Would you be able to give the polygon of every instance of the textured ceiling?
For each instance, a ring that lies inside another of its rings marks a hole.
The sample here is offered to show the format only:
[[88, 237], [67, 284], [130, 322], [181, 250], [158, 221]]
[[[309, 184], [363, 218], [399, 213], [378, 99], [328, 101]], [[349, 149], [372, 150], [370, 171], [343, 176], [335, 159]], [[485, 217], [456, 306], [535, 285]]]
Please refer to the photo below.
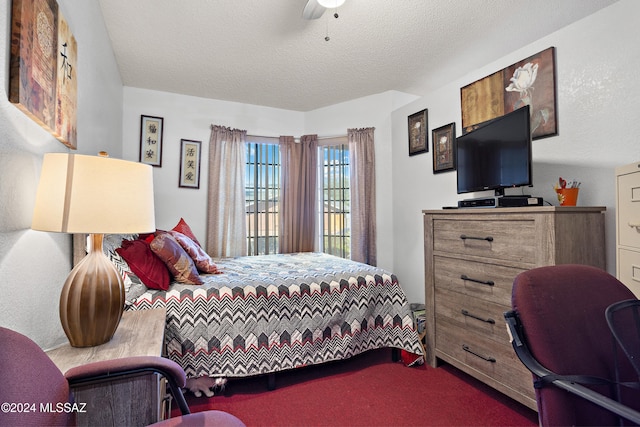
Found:
[[615, 2], [611, 0], [350, 0], [337, 10], [339, 18], [334, 18], [332, 9], [316, 20], [304, 20], [301, 14], [308, 0], [99, 0], [124, 85], [129, 86], [299, 111], [306, 111], [389, 90], [420, 94], [463, 75]]

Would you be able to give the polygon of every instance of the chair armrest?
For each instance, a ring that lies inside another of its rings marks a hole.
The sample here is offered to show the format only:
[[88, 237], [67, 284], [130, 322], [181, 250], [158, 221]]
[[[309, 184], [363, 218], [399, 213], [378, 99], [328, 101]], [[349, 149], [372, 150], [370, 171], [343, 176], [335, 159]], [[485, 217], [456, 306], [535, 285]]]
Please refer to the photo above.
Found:
[[69, 369], [64, 375], [67, 379], [72, 387], [84, 384], [105, 382], [118, 378], [149, 373], [157, 373], [165, 377], [170, 387], [170, 391], [176, 400], [183, 414], [190, 413], [189, 409], [181, 389], [186, 386], [186, 376], [184, 371], [181, 366], [169, 359], [157, 356], [138, 356], [96, 362], [83, 365]]
[[[546, 384], [550, 384], [578, 396], [638, 425], [640, 425], [640, 412], [584, 386], [576, 382], [576, 376], [565, 376], [556, 374], [545, 367], [535, 359], [526, 343], [525, 338], [522, 333], [522, 326], [518, 314], [513, 310], [504, 313], [504, 314], [511, 343], [518, 357], [528, 370], [532, 372], [535, 376], [541, 379], [548, 377]], [[545, 386], [541, 382], [541, 386]]]

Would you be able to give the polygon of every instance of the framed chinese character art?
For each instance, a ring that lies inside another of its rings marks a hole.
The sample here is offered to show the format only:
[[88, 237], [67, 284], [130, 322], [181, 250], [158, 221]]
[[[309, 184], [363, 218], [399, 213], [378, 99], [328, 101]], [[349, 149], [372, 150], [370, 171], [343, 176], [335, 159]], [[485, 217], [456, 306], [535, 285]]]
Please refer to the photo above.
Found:
[[139, 161], [154, 166], [161, 167], [162, 163], [163, 118], [159, 117], [141, 115], [140, 147], [140, 154]]
[[200, 163], [201, 141], [197, 141], [181, 139], [180, 168], [180, 172], [179, 187], [198, 189], [200, 180]]

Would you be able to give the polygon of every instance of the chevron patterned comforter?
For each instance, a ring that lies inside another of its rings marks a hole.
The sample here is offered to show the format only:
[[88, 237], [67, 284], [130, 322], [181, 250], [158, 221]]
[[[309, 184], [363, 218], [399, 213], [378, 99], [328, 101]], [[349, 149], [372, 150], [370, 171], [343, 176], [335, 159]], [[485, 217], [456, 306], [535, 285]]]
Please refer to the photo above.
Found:
[[299, 253], [219, 259], [215, 262], [223, 274], [202, 276], [205, 285], [196, 286], [173, 283], [168, 291], [149, 290], [134, 300], [128, 310], [137, 310], [163, 307], [167, 309], [166, 341], [168, 356], [182, 366], [189, 377], [201, 375], [239, 377], [270, 373], [350, 357], [369, 349], [394, 347], [418, 354], [422, 352], [405, 295], [394, 275], [379, 268], [321, 253]]

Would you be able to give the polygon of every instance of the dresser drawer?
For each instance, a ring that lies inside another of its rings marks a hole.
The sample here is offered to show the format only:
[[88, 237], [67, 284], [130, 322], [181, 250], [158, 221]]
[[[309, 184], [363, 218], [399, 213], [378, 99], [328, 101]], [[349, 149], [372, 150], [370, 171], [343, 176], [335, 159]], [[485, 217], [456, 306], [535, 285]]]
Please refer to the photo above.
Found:
[[508, 336], [505, 324], [504, 316], [504, 312], [510, 309], [508, 306], [441, 289], [436, 289], [436, 323], [442, 326], [446, 323], [455, 325], [471, 333], [481, 335], [488, 340], [492, 341], [499, 344], [504, 344], [508, 343]]
[[640, 172], [629, 174], [618, 176], [618, 227], [619, 245], [628, 246], [640, 249]]
[[442, 256], [434, 256], [434, 279], [436, 288], [459, 292], [466, 295], [500, 304], [510, 307], [512, 287], [515, 276], [524, 270], [493, 264], [464, 260]]
[[480, 335], [475, 335], [464, 329], [453, 325], [447, 325], [447, 327], [439, 327], [436, 332], [437, 349], [438, 357], [455, 364], [464, 370], [471, 369], [484, 375], [529, 398], [535, 399], [534, 390], [532, 384], [532, 375], [519, 360], [510, 344], [498, 345], [485, 339]]
[[434, 250], [454, 254], [479, 256], [499, 260], [507, 260], [521, 262], [531, 262], [535, 259], [535, 220], [460, 220], [438, 219], [433, 221]]

